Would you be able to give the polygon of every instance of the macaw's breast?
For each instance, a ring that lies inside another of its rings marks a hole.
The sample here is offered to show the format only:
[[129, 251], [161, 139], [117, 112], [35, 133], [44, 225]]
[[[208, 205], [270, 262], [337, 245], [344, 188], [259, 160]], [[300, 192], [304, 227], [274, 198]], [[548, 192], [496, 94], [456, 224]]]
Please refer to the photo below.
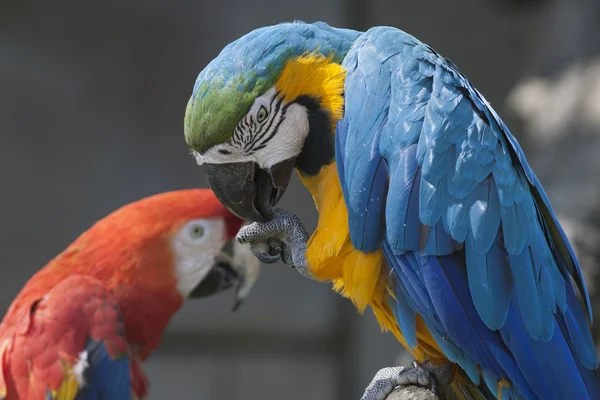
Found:
[[334, 162], [321, 168], [318, 174], [311, 176], [298, 172], [301, 181], [308, 189], [313, 197], [318, 214], [318, 225], [308, 242], [306, 256], [311, 272], [316, 279], [323, 281], [332, 281], [335, 290], [353, 301], [359, 311], [363, 312], [367, 306], [371, 307], [383, 331], [391, 331], [400, 343], [412, 353], [420, 362], [426, 358], [444, 363], [447, 359], [429, 332], [421, 318], [417, 315], [417, 347], [413, 349], [409, 348], [399, 328], [389, 304], [389, 299], [394, 297], [389, 287], [388, 277], [390, 272], [380, 249], [372, 253], [364, 253], [355, 249], [351, 242], [348, 221], [348, 214], [338, 176], [336, 163]]
[[[381, 249], [371, 253], [365, 253], [355, 249], [350, 238], [348, 213], [339, 179], [335, 157], [335, 131], [338, 121], [343, 117], [344, 99], [345, 69], [332, 58], [314, 54], [308, 54], [288, 61], [276, 85], [287, 101], [313, 99], [305, 105], [308, 111], [310, 131], [296, 165], [299, 178], [312, 194], [319, 216], [317, 228], [309, 240], [306, 257], [313, 276], [319, 280], [333, 282], [335, 290], [353, 301], [359, 311], [363, 312], [367, 306], [371, 306], [383, 330], [390, 330], [404, 346], [408, 349], [388, 302], [393, 296], [388, 280], [389, 272]], [[421, 319], [417, 316], [418, 346], [411, 350], [417, 359], [446, 360]]]

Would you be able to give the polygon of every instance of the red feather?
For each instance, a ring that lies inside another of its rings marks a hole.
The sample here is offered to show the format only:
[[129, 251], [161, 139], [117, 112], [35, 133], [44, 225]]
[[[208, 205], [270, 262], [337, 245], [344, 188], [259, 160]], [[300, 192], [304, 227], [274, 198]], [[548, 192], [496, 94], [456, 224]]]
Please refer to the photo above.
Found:
[[177, 289], [177, 280], [168, 240], [183, 224], [192, 219], [221, 217], [226, 221], [228, 239], [234, 236], [242, 225], [242, 220], [228, 212], [219, 202], [211, 191], [204, 188], [169, 192], [149, 197], [122, 207], [98, 222], [74, 241], [71, 245], [31, 278], [10, 307], [0, 327], [0, 399], [5, 392], [5, 399], [45, 399], [46, 390], [58, 389], [63, 379], [62, 361], [74, 364], [89, 338], [103, 342], [111, 357], [130, 356], [132, 387], [138, 396], [143, 397], [148, 389], [146, 379], [138, 364], [138, 360], [145, 360], [151, 351], [155, 350], [171, 317], [180, 307], [183, 300]]

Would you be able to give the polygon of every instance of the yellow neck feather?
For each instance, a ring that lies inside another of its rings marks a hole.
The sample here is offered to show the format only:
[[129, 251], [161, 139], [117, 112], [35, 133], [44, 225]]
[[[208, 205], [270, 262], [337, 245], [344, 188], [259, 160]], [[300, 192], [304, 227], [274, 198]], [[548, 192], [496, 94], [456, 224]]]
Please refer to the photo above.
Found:
[[320, 106], [329, 112], [332, 122], [332, 132], [334, 132], [335, 124], [342, 117], [344, 101], [342, 96], [344, 92], [345, 70], [341, 65], [332, 61], [333, 57], [328, 57], [315, 53], [308, 53], [300, 57], [288, 60], [276, 84], [276, 88], [284, 97], [284, 101], [288, 103], [303, 95], [314, 97], [320, 101]]

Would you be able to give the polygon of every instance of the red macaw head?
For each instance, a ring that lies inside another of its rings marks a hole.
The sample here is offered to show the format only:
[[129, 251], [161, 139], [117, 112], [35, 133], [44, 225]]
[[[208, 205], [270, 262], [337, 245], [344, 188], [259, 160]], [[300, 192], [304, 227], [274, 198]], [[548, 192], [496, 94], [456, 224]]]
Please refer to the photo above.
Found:
[[236, 285], [236, 308], [247, 294], [258, 276], [259, 264], [251, 254], [249, 247], [238, 244], [234, 238], [244, 221], [228, 211], [209, 189], [193, 189], [167, 192], [145, 198], [122, 207], [98, 222], [82, 235], [63, 253], [63, 257], [72, 253], [78, 260], [85, 252], [88, 256], [95, 255], [95, 269], [102, 271], [104, 266], [111, 266], [105, 273], [136, 282], [146, 281], [151, 286], [173, 281], [182, 297], [205, 297]]

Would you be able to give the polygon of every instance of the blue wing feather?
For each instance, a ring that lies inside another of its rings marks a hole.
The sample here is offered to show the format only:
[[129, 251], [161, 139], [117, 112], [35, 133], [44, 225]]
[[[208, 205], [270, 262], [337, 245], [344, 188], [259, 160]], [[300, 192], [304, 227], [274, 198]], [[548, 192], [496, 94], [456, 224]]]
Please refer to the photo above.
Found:
[[[515, 389], [503, 388], [502, 398], [553, 398], [570, 390], [581, 391], [582, 398], [600, 398], [595, 371], [598, 361], [585, 317], [575, 299], [571, 282], [572, 278], [584, 298], [591, 318], [589, 299], [578, 262], [541, 186], [517, 142], [492, 108], [451, 63], [411, 36], [395, 28], [377, 27], [359, 36], [342, 63], [347, 69], [345, 91], [346, 101], [344, 118], [337, 124], [336, 153], [341, 182], [349, 213], [351, 239], [356, 248], [370, 252], [380, 245], [393, 274], [396, 301], [392, 305], [401, 330], [406, 330], [410, 346], [415, 342], [413, 314], [419, 314], [442, 349], [452, 361], [456, 362], [474, 379], [478, 365], [490, 390], [497, 392], [495, 385], [502, 379], [510, 379]], [[569, 377], [569, 382], [558, 382], [560, 374]]]
[[88, 367], [84, 372], [86, 385], [78, 392], [76, 400], [127, 400], [131, 399], [131, 388], [129, 362], [128, 358], [116, 359], [111, 358], [103, 343], [90, 339], [87, 344], [85, 350], [87, 354]]
[[386, 202], [385, 207], [388, 240], [393, 243], [395, 248], [409, 250], [418, 250], [420, 243], [420, 232], [421, 224], [418, 211], [420, 184], [420, 170], [415, 158], [416, 145], [412, 145], [401, 150], [387, 161], [391, 176], [390, 184], [388, 195], [396, 199], [396, 203]]
[[525, 326], [532, 337], [538, 340], [548, 341], [552, 337], [554, 325], [553, 324], [553, 316], [551, 310], [543, 299], [542, 289], [538, 282], [534, 273], [534, 268], [533, 249], [529, 246], [524, 248], [520, 254], [509, 254], [510, 265], [513, 278], [515, 282], [515, 287], [524, 317]]
[[384, 207], [381, 206], [386, 196], [389, 175], [387, 165], [379, 156], [379, 162], [375, 163], [368, 163], [362, 168], [363, 163], [357, 163], [358, 168], [353, 175], [357, 186], [365, 189], [351, 189], [349, 196], [349, 201], [353, 203], [353, 208], [354, 212], [349, 216], [349, 221], [352, 226], [350, 231], [356, 233], [351, 238], [353, 242], [360, 249], [366, 252], [374, 251], [379, 248], [385, 229]]
[[465, 251], [469, 288], [475, 307], [484, 323], [493, 330], [501, 328], [505, 323], [510, 304], [513, 291], [512, 279], [508, 265], [508, 260], [499, 240], [495, 242], [487, 253], [483, 254], [476, 251], [470, 237], [465, 247]]
[[421, 253], [426, 255], [431, 254], [451, 254], [456, 248], [456, 243], [450, 235], [445, 230], [442, 222], [440, 219], [434, 227], [427, 227], [429, 232], [420, 249]]
[[517, 158], [518, 162], [513, 162], [514, 167], [525, 175], [530, 186], [530, 199], [536, 198], [537, 206], [542, 210], [543, 218], [542, 224], [550, 226], [551, 245], [557, 249], [556, 256], [568, 269], [570, 275], [575, 281], [584, 299], [590, 321], [592, 320], [592, 310], [588, 291], [584, 281], [582, 271], [573, 249], [553, 210], [549, 200], [541, 184], [526, 160], [525, 154], [515, 138], [496, 112], [485, 99], [468, 81], [458, 70], [454, 65], [447, 65], [469, 93], [475, 107], [486, 115], [489, 123], [494, 125], [501, 134], [509, 142], [511, 158]]

